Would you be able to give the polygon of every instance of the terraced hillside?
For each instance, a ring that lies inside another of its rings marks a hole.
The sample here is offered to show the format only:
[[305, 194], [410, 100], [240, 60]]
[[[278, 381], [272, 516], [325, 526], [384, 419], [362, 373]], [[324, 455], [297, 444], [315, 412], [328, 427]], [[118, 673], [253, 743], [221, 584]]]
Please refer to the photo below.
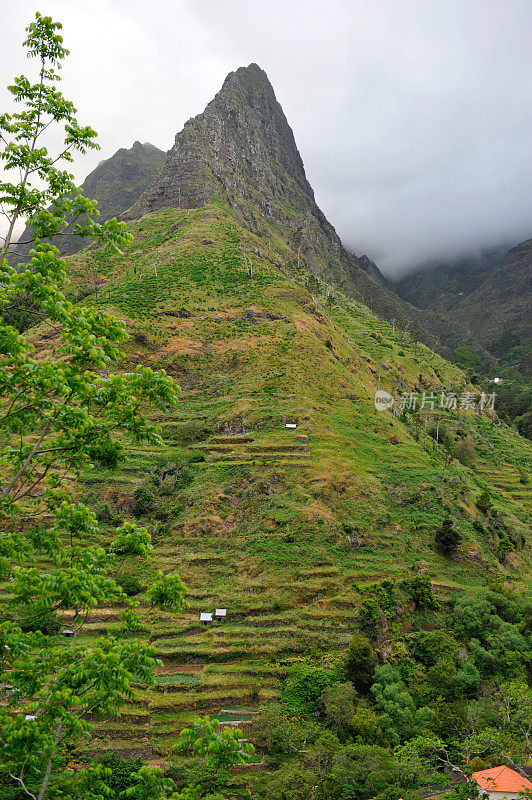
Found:
[[[243, 229], [227, 206], [217, 201], [195, 210], [162, 209], [129, 224], [135, 240], [124, 257], [90, 249], [69, 258], [75, 298], [96, 284], [99, 289], [84, 299], [127, 320], [131, 337], [125, 349], [124, 370], [140, 362], [168, 371], [182, 388], [178, 408], [157, 415], [167, 443], [165, 450], [129, 448], [129, 457], [120, 472], [96, 468], [86, 474], [82, 490], [104, 523], [135, 517], [149, 525], [155, 542], [153, 569], [178, 570], [188, 586], [189, 610], [179, 614], [156, 612], [140, 603], [141, 621], [162, 662], [155, 688], [139, 687], [139, 699], [116, 720], [99, 720], [90, 752], [111, 749], [148, 758], [172, 758], [171, 746], [182, 726], [201, 710], [251, 730], [256, 709], [277, 695], [285, 664], [302, 656], [339, 653], [348, 644], [366, 590], [382, 579], [403, 580], [426, 572], [442, 602], [496, 579], [520, 587], [530, 574], [529, 493], [526, 474], [531, 445], [489, 413], [438, 410], [441, 391], [471, 391], [459, 369], [332, 288], [308, 279], [273, 224], [257, 236]], [[377, 387], [393, 393], [434, 391], [433, 405], [414, 415], [375, 410], [374, 397]], [[451, 459], [426, 431], [438, 417], [456, 439], [469, 438], [476, 450], [469, 467]], [[435, 552], [434, 532], [448, 513], [464, 539], [453, 560]], [[119, 607], [97, 613], [84, 629], [84, 637], [119, 627]], [[474, 503], [486, 486], [499, 513], [495, 528]], [[133, 594], [150, 578], [132, 561], [123, 568]], [[227, 621], [202, 625], [198, 615], [226, 607]], [[33, 338], [43, 357], [54, 348], [44, 329], [37, 329]], [[503, 553], [499, 547], [502, 537], [511, 545]]]

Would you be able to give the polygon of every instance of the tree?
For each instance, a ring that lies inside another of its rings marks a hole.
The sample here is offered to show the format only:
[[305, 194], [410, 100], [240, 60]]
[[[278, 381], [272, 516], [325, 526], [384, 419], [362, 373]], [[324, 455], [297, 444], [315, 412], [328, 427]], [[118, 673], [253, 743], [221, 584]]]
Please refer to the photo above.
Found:
[[203, 789], [204, 767], [210, 764], [218, 769], [247, 764], [252, 758], [255, 751], [252, 744], [244, 740], [242, 732], [239, 728], [222, 728], [219, 721], [207, 715], [194, 721], [192, 727], [181, 729], [175, 749], [179, 753], [189, 752], [200, 757], [201, 761], [201, 782], [200, 789]]
[[432, 591], [431, 581], [428, 575], [424, 574], [420, 574], [409, 580], [404, 581], [404, 586], [405, 590], [414, 603], [416, 609], [426, 609], [436, 610], [440, 606]]
[[255, 740], [261, 748], [272, 754], [296, 754], [308, 749], [308, 744], [316, 739], [320, 729], [317, 722], [312, 719], [304, 720], [300, 717], [287, 716], [279, 703], [270, 702], [263, 706], [254, 721], [253, 734]]
[[[62, 61], [67, 54], [57, 23], [37, 13], [24, 44], [30, 57], [38, 60], [40, 74], [36, 83], [21, 75], [9, 88], [21, 110], [0, 116], [0, 155], [9, 177], [18, 172], [19, 181], [0, 181], [0, 202], [8, 223], [0, 255], [0, 418], [2, 424], [0, 510], [0, 576], [11, 588], [0, 600], [0, 683], [12, 686], [0, 710], [1, 769], [26, 797], [41, 800], [52, 791], [57, 798], [72, 797], [69, 772], [60, 766], [79, 739], [90, 735], [89, 715], [116, 715], [123, 701], [134, 699], [133, 681], [153, 683], [154, 649], [140, 640], [110, 636], [82, 642], [79, 636], [95, 607], [119, 600], [125, 607], [123, 629], [132, 630], [139, 626], [129, 600], [115, 580], [125, 559], [148, 560], [152, 544], [147, 530], [127, 521], [118, 527], [106, 547], [95, 515], [85, 504], [73, 501], [70, 490], [80, 470], [102, 463], [111, 468], [119, 463], [128, 440], [161, 445], [161, 435], [140, 410], [154, 403], [163, 409], [176, 403], [176, 390], [169, 376], [143, 367], [125, 375], [114, 371], [121, 357], [120, 344], [127, 338], [124, 323], [89, 306], [74, 306], [66, 300], [67, 266], [56, 247], [44, 241], [61, 233], [70, 221], [83, 216], [84, 224], [74, 223], [74, 232], [120, 249], [130, 241], [124, 225], [113, 219], [101, 226], [87, 218], [96, 212], [95, 203], [81, 196], [70, 174], [57, 164], [72, 160], [72, 154], [96, 147], [94, 130], [77, 124], [74, 107], [56, 88]], [[55, 345], [54, 358], [41, 358], [31, 342], [5, 321], [4, 315], [22, 303], [33, 310]], [[34, 244], [27, 261], [11, 268], [6, 259], [18, 219], [30, 218]], [[183, 608], [185, 588], [178, 576], [159, 577], [151, 602], [174, 609]], [[106, 768], [91, 767], [76, 773], [76, 796], [95, 797], [105, 793]], [[42, 136], [53, 124], [64, 126], [64, 147], [58, 154], [50, 153]], [[57, 635], [56, 619], [67, 627], [68, 637]]]
[[435, 537], [435, 541], [436, 549], [445, 555], [450, 556], [455, 554], [461, 541], [461, 533], [454, 528], [452, 520], [450, 517], [446, 517], [441, 526], [436, 532]]
[[370, 641], [361, 633], [356, 631], [353, 635], [349, 644], [344, 664], [346, 677], [352, 682], [356, 689], [362, 693], [367, 693], [373, 683], [376, 661], [374, 653]]
[[340, 798], [347, 800], [368, 800], [389, 787], [403, 787], [412, 781], [411, 775], [407, 775], [389, 750], [378, 746], [356, 745], [349, 745], [335, 755], [331, 771], [326, 782], [319, 795], [320, 800], [336, 800]]
[[374, 744], [383, 745], [385, 742], [385, 737], [379, 722], [379, 717], [366, 701], [361, 701], [357, 705], [354, 713], [350, 721], [349, 729], [354, 741], [359, 744]]
[[375, 669], [375, 682], [371, 688], [377, 709], [380, 713], [381, 724], [383, 728], [395, 744], [404, 741], [421, 732], [430, 723], [434, 713], [427, 707], [416, 708], [414, 701], [402, 680], [399, 671], [387, 664], [386, 664]]
[[324, 710], [325, 715], [337, 732], [345, 732], [348, 728], [355, 712], [355, 706], [356, 692], [353, 684], [349, 682], [337, 683], [325, 689], [321, 696], [321, 704]]
[[507, 760], [519, 763], [526, 763], [532, 755], [532, 690], [524, 682], [512, 681], [502, 685], [493, 698], [494, 705], [497, 716], [498, 728], [505, 733], [505, 742], [506, 746], [504, 755]]

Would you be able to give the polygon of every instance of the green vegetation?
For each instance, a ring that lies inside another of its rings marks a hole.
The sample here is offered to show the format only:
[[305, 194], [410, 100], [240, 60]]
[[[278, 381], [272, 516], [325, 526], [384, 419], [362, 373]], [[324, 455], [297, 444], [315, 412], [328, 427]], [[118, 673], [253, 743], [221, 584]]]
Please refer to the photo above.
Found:
[[[185, 786], [194, 764], [173, 749], [180, 731], [200, 712], [237, 723], [254, 743], [263, 769], [232, 774], [227, 785], [214, 773], [204, 791], [238, 792], [242, 787], [275, 798], [316, 785], [316, 775], [301, 752], [324, 732], [362, 749], [357, 780], [371, 758], [385, 758], [395, 781], [393, 747], [425, 734], [426, 719], [439, 719], [436, 697], [416, 692], [410, 674], [380, 685], [379, 701], [391, 692], [388, 716], [372, 691], [377, 667], [400, 668], [395, 651], [412, 628], [445, 630], [452, 604], [496, 580], [518, 593], [525, 590], [529, 564], [527, 487], [520, 480], [529, 458], [529, 443], [488, 413], [438, 408], [440, 392], [474, 391], [461, 371], [406, 334], [394, 346], [391, 327], [337, 290], [334, 308], [327, 308], [325, 285], [314, 282], [312, 295], [294, 265], [279, 269], [271, 262], [288, 263], [288, 253], [273, 231], [259, 239], [243, 229], [234, 216], [215, 203], [196, 212], [165, 208], [129, 225], [134, 238], [130, 257], [83, 252], [69, 261], [74, 288], [83, 284], [88, 262], [96, 257], [105, 287], [89, 301], [126, 319], [132, 335], [126, 346], [126, 362], [165, 368], [183, 387], [177, 409], [155, 415], [168, 444], [162, 459], [150, 449], [134, 447], [119, 474], [94, 469], [84, 477], [86, 500], [105, 502], [121, 521], [133, 516], [155, 533], [154, 565], [163, 570], [176, 566], [190, 590], [190, 609], [178, 617], [157, 613], [146, 623], [163, 664], [157, 688], [141, 687], [147, 725], [137, 729], [150, 743], [120, 736], [120, 727], [109, 720], [98, 723], [103, 747], [107, 734], [119, 752], [162, 755], [177, 786]], [[472, 703], [491, 679], [474, 664], [448, 663], [442, 655], [442, 664], [422, 666], [436, 687], [445, 664], [445, 703], [453, 703], [462, 690]], [[437, 398], [434, 408], [378, 413], [372, 401], [378, 384], [390, 392], [432, 390]], [[227, 607], [229, 620], [221, 625], [199, 626], [199, 611]], [[448, 519], [456, 545], [445, 553], [436, 536]], [[264, 256], [254, 258], [252, 279], [240, 254], [258, 248]], [[488, 516], [475, 505], [486, 487], [493, 502]], [[353, 779], [337, 767], [331, 795]], [[351, 643], [352, 667], [335, 661]], [[291, 704], [296, 696], [305, 704], [306, 723]], [[366, 789], [374, 797], [382, 776], [375, 775]], [[353, 763], [354, 756], [341, 750], [336, 763]], [[389, 639], [397, 640], [389, 657], [383, 657]], [[283, 428], [291, 420], [299, 422], [295, 433]], [[433, 780], [419, 770], [417, 784]], [[400, 796], [417, 791], [406, 783]], [[127, 574], [143, 575], [128, 563]], [[405, 721], [394, 737], [398, 717]], [[158, 275], [149, 272], [156, 258]]]
[[[81, 792], [105, 795], [105, 782], [116, 796], [193, 800], [223, 797], [418, 800], [423, 786], [446, 783], [453, 765], [470, 772], [473, 763], [524, 763], [529, 756], [531, 634], [530, 625], [530, 497], [526, 481], [532, 446], [490, 411], [442, 406], [441, 395], [479, 392], [463, 372], [408, 334], [378, 318], [357, 300], [307, 274], [275, 227], [261, 220], [260, 235], [247, 231], [237, 213], [215, 199], [201, 209], [163, 209], [130, 224], [131, 244], [123, 254], [108, 247], [84, 250], [64, 262], [48, 244], [36, 248], [31, 270], [16, 272], [3, 264], [7, 301], [29, 293], [44, 319], [22, 336], [5, 324], [5, 396], [16, 412], [2, 442], [12, 479], [24, 467], [6, 495], [2, 563], [5, 569], [2, 600], [10, 619], [4, 624], [3, 682], [20, 690], [0, 705], [0, 719], [10, 752], [9, 770], [38, 789], [50, 759], [56, 769], [49, 784], [57, 797], [72, 798], [72, 762]], [[378, 412], [373, 401], [377, 386], [395, 396], [426, 393], [433, 404]], [[57, 465], [65, 475], [37, 499], [23, 494], [43, 472], [54, 477]], [[227, 608], [226, 620], [200, 625], [199, 613]], [[101, 230], [124, 247], [124, 230], [113, 221]], [[64, 717], [69, 737], [54, 739]], [[170, 375], [182, 388], [176, 404]], [[43, 225], [62, 224], [42, 211]], [[65, 627], [76, 632], [73, 638], [58, 635]], [[87, 701], [77, 699], [88, 679]]]

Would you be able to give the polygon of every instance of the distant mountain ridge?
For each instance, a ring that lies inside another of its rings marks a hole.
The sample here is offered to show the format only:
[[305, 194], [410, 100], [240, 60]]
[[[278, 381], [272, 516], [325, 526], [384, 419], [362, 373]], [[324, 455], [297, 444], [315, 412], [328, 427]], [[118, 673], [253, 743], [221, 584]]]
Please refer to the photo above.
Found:
[[440, 260], [434, 263], [421, 266], [413, 272], [392, 283], [393, 287], [403, 299], [421, 308], [434, 308], [444, 313], [455, 304], [458, 297], [468, 294], [480, 285], [487, 271], [499, 261], [507, 252], [511, 245], [507, 244], [476, 255], [460, 257], [452, 260]]
[[[87, 197], [98, 202], [99, 222], [103, 222], [115, 216], [119, 215], [133, 204], [163, 167], [166, 153], [151, 144], [136, 141], [130, 149], [121, 148], [111, 157], [101, 161], [98, 165], [86, 178], [81, 186], [82, 193]], [[68, 233], [55, 238], [55, 243], [60, 249], [63, 255], [73, 254], [86, 245], [86, 241]], [[15, 250], [13, 258], [17, 259], [26, 256], [31, 245], [26, 243], [31, 233], [31, 226], [28, 226], [20, 237], [20, 243]]]
[[471, 260], [448, 266], [441, 266], [407, 277], [393, 285], [402, 298], [421, 307], [444, 314], [451, 320], [467, 328], [482, 346], [499, 359], [512, 361], [528, 374], [532, 368], [530, 349], [532, 334], [531, 326], [532, 314], [531, 291], [532, 263], [532, 238], [504, 251], [495, 252], [481, 262]]

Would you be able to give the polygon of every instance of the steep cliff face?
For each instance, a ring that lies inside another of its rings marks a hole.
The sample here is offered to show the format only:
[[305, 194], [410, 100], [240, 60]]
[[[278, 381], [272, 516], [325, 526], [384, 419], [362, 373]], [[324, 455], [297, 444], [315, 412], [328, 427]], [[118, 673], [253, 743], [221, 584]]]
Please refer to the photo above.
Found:
[[111, 158], [101, 162], [95, 170], [88, 175], [82, 186], [83, 192], [88, 197], [98, 200], [98, 209], [103, 220], [119, 215], [133, 204], [161, 170], [164, 165], [166, 154], [161, 150], [149, 143], [140, 144], [137, 140], [131, 149], [120, 148]]

